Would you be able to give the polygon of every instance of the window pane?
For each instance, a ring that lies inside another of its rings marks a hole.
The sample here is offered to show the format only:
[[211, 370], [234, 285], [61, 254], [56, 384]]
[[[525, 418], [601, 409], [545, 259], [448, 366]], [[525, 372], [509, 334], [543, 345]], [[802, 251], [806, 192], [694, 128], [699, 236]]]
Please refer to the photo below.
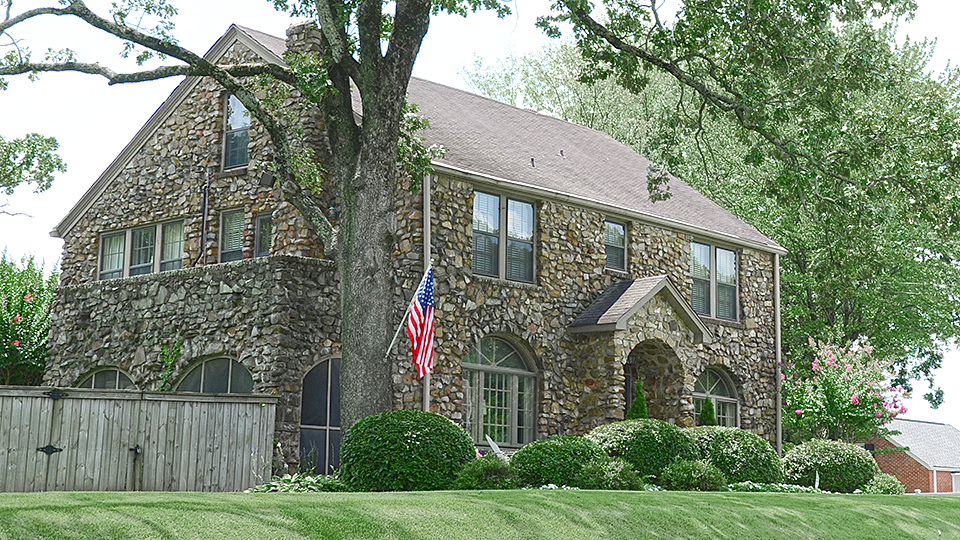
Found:
[[133, 230], [131, 236], [132, 247], [131, 252], [130, 275], [139, 275], [152, 273], [154, 260], [156, 226], [151, 227], [138, 229]]
[[257, 223], [256, 256], [259, 257], [269, 255], [272, 241], [272, 216], [259, 216]]
[[479, 192], [475, 192], [473, 218], [473, 231], [495, 235], [499, 235], [499, 197]]
[[122, 277], [123, 272], [125, 234], [122, 232], [102, 237], [100, 279], [110, 279]]
[[224, 167], [226, 169], [244, 165], [248, 163], [248, 154], [249, 134], [247, 129], [236, 131], [226, 133]]
[[502, 339], [494, 338], [487, 338], [483, 341], [491, 341], [495, 346], [494, 350], [493, 365], [500, 367], [525, 370], [526, 366], [515, 349], [508, 343]]
[[95, 374], [93, 388], [98, 389], [116, 389], [118, 370], [107, 370], [105, 371], [101, 371]]
[[693, 281], [691, 306], [696, 313], [707, 315], [710, 315], [710, 284], [709, 280], [698, 279], [696, 277]]
[[517, 425], [517, 444], [525, 444], [533, 441], [533, 404], [534, 382], [533, 377], [518, 376], [518, 402]]
[[623, 248], [625, 245], [625, 230], [624, 226], [618, 223], [609, 222], [605, 222], [604, 235], [604, 241], [606, 245]]
[[206, 361], [203, 366], [204, 374], [202, 393], [228, 393], [228, 381], [230, 365], [230, 360], [223, 358]]
[[736, 285], [717, 284], [717, 317], [726, 319], [733, 320], [737, 319], [736, 298]]
[[510, 280], [533, 282], [533, 244], [510, 239], [507, 243], [506, 278]]
[[329, 362], [322, 362], [309, 371], [303, 381], [300, 424], [304, 425], [321, 426], [328, 426], [327, 418], [329, 394]]
[[717, 282], [723, 284], [736, 285], [736, 256], [735, 252], [719, 248], [717, 248]]
[[625, 270], [626, 266], [625, 261], [625, 249], [609, 245], [605, 245], [606, 261], [606, 266], [613, 269]]
[[[338, 358], [330, 360], [331, 366], [330, 407], [330, 425], [336, 427], [340, 427], [340, 368], [341, 360]], [[339, 445], [338, 450], [339, 453]]]
[[312, 474], [330, 474], [326, 472], [327, 466], [327, 430], [323, 429], [309, 428], [301, 428], [300, 444], [301, 472]]
[[479, 442], [483, 440], [482, 436], [479, 432], [479, 427], [474, 416], [479, 407], [479, 395], [476, 390], [478, 383], [479, 373], [476, 371], [464, 369], [462, 373], [463, 377], [463, 389], [464, 395], [462, 412], [463, 416], [464, 428], [472, 437], [475, 442]]
[[697, 243], [692, 243], [692, 251], [691, 274], [695, 278], [710, 280], [710, 246]]
[[230, 360], [232, 372], [230, 382], [229, 392], [235, 394], [247, 394], [252, 393], [254, 384], [251, 374], [243, 365], [238, 362]]
[[232, 211], [223, 213], [222, 223], [221, 240], [221, 261], [225, 262], [229, 261], [240, 260], [242, 256], [242, 239], [243, 211]]
[[163, 224], [162, 229], [161, 267], [160, 270], [164, 271], [178, 269], [182, 267], [183, 247], [183, 222]]
[[201, 380], [203, 369], [203, 365], [199, 364], [192, 369], [183, 379], [177, 388], [177, 391], [184, 392], [200, 392], [201, 388]]
[[135, 387], [131, 379], [121, 372], [118, 371], [118, 389], [134, 389]]
[[341, 436], [341, 432], [335, 429], [329, 431], [328, 462], [328, 466], [326, 474], [334, 474], [334, 472], [340, 468], [340, 458]]
[[249, 127], [250, 123], [250, 116], [245, 107], [236, 96], [230, 95], [227, 101], [226, 130], [235, 130]]
[[529, 242], [533, 242], [533, 231], [534, 227], [533, 212], [533, 208], [532, 204], [522, 202], [513, 200], [508, 200], [507, 229], [509, 238]]
[[509, 375], [498, 373], [489, 373], [483, 373], [482, 423], [483, 427], [482, 434], [489, 435], [496, 443], [510, 443], [509, 434], [510, 422], [510, 392], [507, 382]]
[[473, 256], [472, 267], [473, 271], [479, 274], [487, 275], [496, 277], [499, 273], [499, 237], [474, 231], [473, 236]]

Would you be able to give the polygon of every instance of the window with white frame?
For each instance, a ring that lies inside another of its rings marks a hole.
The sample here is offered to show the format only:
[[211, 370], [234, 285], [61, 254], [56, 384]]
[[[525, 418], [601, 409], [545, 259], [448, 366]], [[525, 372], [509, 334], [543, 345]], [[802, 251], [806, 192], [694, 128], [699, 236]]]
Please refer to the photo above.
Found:
[[250, 373], [243, 365], [236, 361], [228, 358], [216, 358], [203, 361], [191, 368], [177, 386], [176, 391], [185, 392], [247, 394], [252, 393], [254, 384]]
[[738, 427], [738, 402], [734, 385], [728, 380], [726, 376], [717, 370], [707, 369], [696, 382], [693, 395], [694, 401], [695, 422], [699, 425], [699, 416], [706, 399], [710, 399], [714, 406], [716, 422], [719, 426]]
[[533, 204], [492, 194], [476, 191], [474, 195], [473, 228], [473, 271], [479, 274], [516, 281], [533, 282], [534, 270], [534, 211]]
[[100, 389], [118, 390], [129, 389], [136, 389], [135, 385], [127, 375], [117, 369], [105, 369], [90, 374], [83, 378], [76, 386], [77, 388]]
[[243, 210], [234, 210], [221, 213], [220, 256], [220, 262], [226, 262], [240, 260], [242, 257], [242, 245], [244, 218], [244, 214]]
[[604, 239], [606, 259], [606, 267], [611, 269], [625, 271], [626, 269], [626, 230], [624, 224], [608, 221], [604, 221]]
[[103, 280], [161, 272], [181, 268], [183, 263], [184, 242], [183, 221], [177, 221], [146, 226], [102, 235], [100, 241], [99, 279]]
[[265, 214], [257, 216], [255, 246], [255, 257], [269, 256], [271, 248], [273, 227], [271, 214]]
[[516, 349], [505, 340], [495, 337], [482, 338], [469, 352], [462, 363], [464, 397], [463, 404], [463, 416], [466, 429], [476, 443], [484, 443], [487, 435], [498, 444], [517, 447], [530, 442], [534, 439], [534, 407], [536, 388], [535, 375]]
[[224, 152], [223, 169], [228, 169], [248, 164], [248, 152], [250, 116], [246, 108], [232, 93], [226, 98], [224, 133]]
[[693, 283], [691, 304], [694, 311], [700, 314], [728, 320], [738, 320], [737, 256], [735, 251], [696, 242], [691, 242], [691, 272]]

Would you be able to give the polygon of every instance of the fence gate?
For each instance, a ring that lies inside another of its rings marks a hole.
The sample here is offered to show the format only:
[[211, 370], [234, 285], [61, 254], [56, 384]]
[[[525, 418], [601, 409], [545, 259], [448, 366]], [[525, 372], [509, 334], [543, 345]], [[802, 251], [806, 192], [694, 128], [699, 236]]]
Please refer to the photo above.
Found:
[[176, 393], [159, 393], [27, 387], [0, 387], [0, 492], [63, 491], [240, 491], [270, 476], [276, 400], [271, 396]]

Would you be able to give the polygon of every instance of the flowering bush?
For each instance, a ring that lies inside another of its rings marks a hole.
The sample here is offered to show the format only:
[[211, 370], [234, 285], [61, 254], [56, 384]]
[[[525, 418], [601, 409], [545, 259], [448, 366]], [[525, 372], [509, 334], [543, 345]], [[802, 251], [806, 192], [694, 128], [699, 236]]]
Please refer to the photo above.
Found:
[[864, 440], [878, 433], [884, 433], [882, 426], [907, 410], [902, 402], [904, 389], [888, 384], [893, 374], [891, 362], [873, 357], [873, 349], [867, 344], [852, 344], [842, 348], [836, 345], [816, 344], [811, 340], [810, 344], [816, 353], [810, 365], [783, 365], [782, 384], [786, 420], [792, 431], [804, 439], [815, 438], [850, 441]]
[[850, 493], [857, 489], [861, 489], [880, 472], [878, 465], [869, 452], [859, 445], [828, 440], [814, 439], [794, 448], [783, 457], [784, 479], [786, 483], [815, 487], [834, 492]]
[[45, 365], [46, 346], [49, 323], [50, 304], [58, 279], [56, 271], [44, 279], [42, 264], [38, 266], [31, 257], [24, 257], [19, 266], [3, 252], [0, 256], [0, 384], [19, 384], [24, 385], [39, 384]]
[[813, 487], [790, 484], [772, 483], [759, 483], [746, 481], [744, 482], [732, 483], [727, 486], [729, 491], [738, 492], [764, 492], [787, 493], [830, 493]]

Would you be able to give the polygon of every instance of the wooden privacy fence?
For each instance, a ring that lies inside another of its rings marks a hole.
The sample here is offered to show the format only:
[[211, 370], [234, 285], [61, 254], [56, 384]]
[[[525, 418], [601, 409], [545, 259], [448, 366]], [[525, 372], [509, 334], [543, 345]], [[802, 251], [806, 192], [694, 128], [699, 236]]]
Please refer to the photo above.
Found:
[[63, 491], [240, 491], [270, 478], [276, 404], [276, 398], [270, 396], [147, 392], [25, 387], [0, 387], [0, 492]]

